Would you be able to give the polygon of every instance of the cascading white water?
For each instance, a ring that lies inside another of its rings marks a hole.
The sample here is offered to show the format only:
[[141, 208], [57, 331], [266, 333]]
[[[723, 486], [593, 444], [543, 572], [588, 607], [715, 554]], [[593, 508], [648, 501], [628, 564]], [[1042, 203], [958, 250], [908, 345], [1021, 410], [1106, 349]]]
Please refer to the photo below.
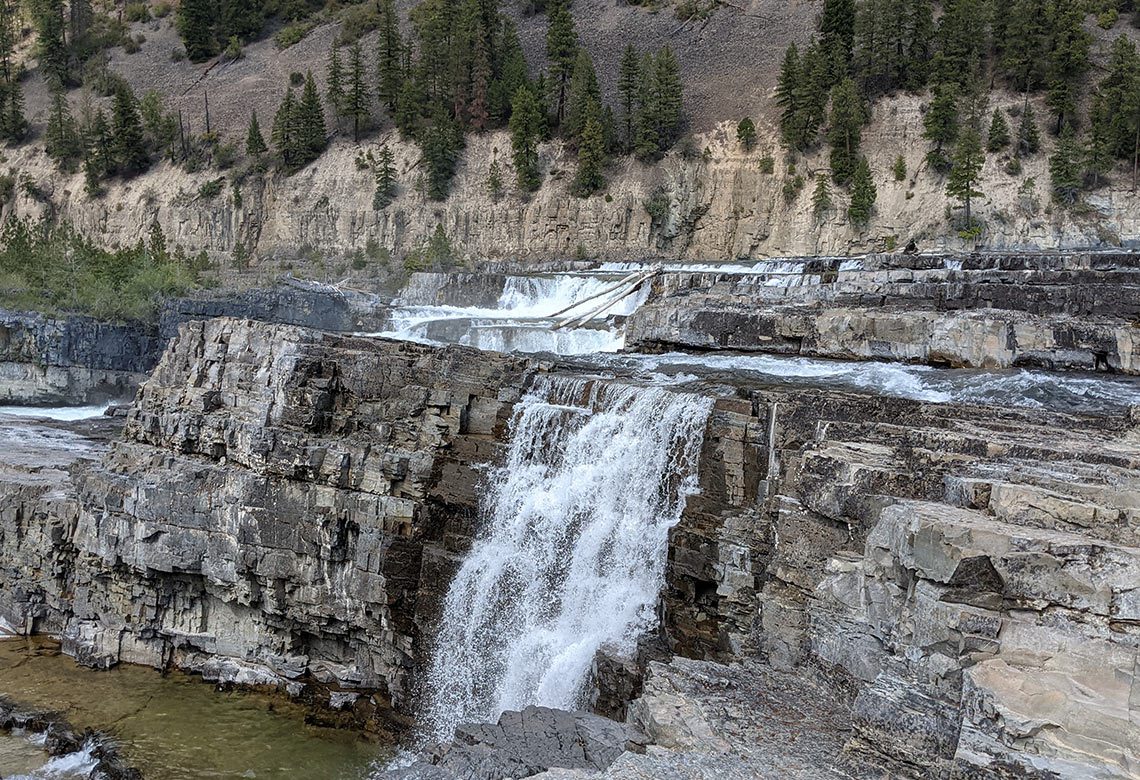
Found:
[[486, 524], [450, 586], [426, 686], [424, 723], [432, 739], [449, 738], [457, 725], [466, 721], [494, 721], [502, 712], [535, 704], [572, 709], [580, 707], [595, 652], [604, 645], [628, 654], [656, 622], [655, 609], [664, 577], [669, 529], [678, 522], [687, 497], [697, 491], [696, 467], [711, 400], [697, 396], [617, 385], [589, 385], [583, 380], [540, 379], [515, 410], [507, 460], [492, 473], [483, 513]]

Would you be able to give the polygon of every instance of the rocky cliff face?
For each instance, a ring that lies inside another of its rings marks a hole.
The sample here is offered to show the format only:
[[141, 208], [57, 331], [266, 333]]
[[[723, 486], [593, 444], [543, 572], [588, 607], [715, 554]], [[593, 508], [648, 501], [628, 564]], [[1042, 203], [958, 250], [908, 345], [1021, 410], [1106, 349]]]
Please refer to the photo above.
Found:
[[138, 325], [117, 325], [85, 317], [68, 317], [57, 319], [34, 314], [0, 311], [0, 403], [37, 404], [75, 404], [127, 397], [154, 363], [161, 348], [161, 340]]
[[871, 359], [979, 368], [1035, 367], [1140, 373], [1140, 331], [1136, 327], [1140, 297], [1140, 260], [1130, 252], [1079, 255], [973, 255], [964, 259], [938, 256], [870, 256], [856, 262], [857, 269], [845, 270], [854, 261], [821, 263], [814, 278], [794, 279], [794, 286], [772, 286], [771, 278], [707, 274], [667, 274], [657, 281], [652, 299], [631, 316], [627, 342], [632, 349], [694, 348], [704, 350], [726, 349], [846, 359]]
[[[813, 767], [860, 775], [890, 767], [900, 776], [1011, 777], [1127, 777], [1137, 770], [1136, 696], [1139, 552], [1133, 545], [1140, 511], [1140, 419], [1132, 409], [1091, 416], [913, 401], [835, 390], [807, 390], [728, 380], [684, 388], [716, 397], [699, 464], [700, 486], [671, 535], [661, 634], [671, 651], [700, 661], [650, 665], [649, 680], [625, 688], [631, 720], [667, 752], [625, 757], [604, 772], [632, 771], [669, 776], [691, 766]], [[97, 448], [45, 482], [12, 452], [6, 454], [0, 554], [7, 586], [0, 597], [0, 612], [13, 629], [60, 631], [69, 650], [88, 663], [176, 664], [219, 680], [280, 685], [295, 693], [327, 697], [330, 688], [364, 717], [409, 707], [441, 595], [475, 528], [480, 468], [500, 457], [510, 411], [535, 373], [574, 370], [538, 360], [321, 333], [303, 328], [221, 319], [185, 325], [139, 394], [120, 441]], [[744, 715], [732, 685], [759, 701], [803, 701], [816, 750], [792, 748], [769, 714]], [[741, 733], [782, 746], [758, 752], [743, 746]], [[717, 713], [736, 711], [743, 719], [723, 722]], [[724, 750], [699, 746], [715, 736]]]
[[[504, 131], [469, 137], [449, 198], [437, 203], [424, 197], [419, 149], [387, 133], [359, 146], [339, 141], [314, 164], [291, 176], [250, 177], [213, 198], [200, 195], [202, 185], [218, 177], [217, 171], [188, 174], [165, 165], [126, 183], [114, 183], [101, 200], [85, 196], [81, 176], [60, 176], [40, 150], [24, 147], [13, 152], [11, 161], [35, 187], [18, 194], [4, 215], [50, 213], [67, 220], [99, 243], [126, 245], [157, 223], [172, 243], [225, 256], [241, 246], [259, 269], [294, 263], [302, 247], [318, 248], [325, 258], [366, 248], [370, 241], [398, 256], [423, 244], [440, 224], [459, 255], [468, 258], [523, 258], [660, 256], [698, 259], [835, 254], [902, 247], [914, 239], [923, 249], [971, 247], [956, 236], [942, 179], [926, 168], [921, 101], [914, 97], [900, 97], [879, 103], [864, 137], [879, 193], [873, 223], [864, 231], [847, 222], [845, 196], [839, 193], [834, 211], [817, 218], [811, 203], [812, 177], [827, 168], [825, 150], [792, 163], [780, 150], [775, 127], [761, 118], [757, 150], [742, 152], [730, 121], [694, 135], [654, 165], [621, 158], [611, 165], [607, 191], [582, 200], [568, 192], [576, 155], [559, 141], [544, 145], [541, 155], [546, 181], [534, 196], [511, 192], [497, 201], [486, 192], [487, 169], [496, 158], [510, 181], [510, 139]], [[1008, 176], [998, 155], [987, 160], [980, 188], [987, 196], [977, 211], [987, 225], [979, 244], [992, 248], [1077, 248], [1093, 246], [1135, 246], [1140, 240], [1140, 202], [1123, 175], [1089, 197], [1088, 209], [1068, 211], [1050, 205], [1046, 153], [1026, 160], [1022, 176]], [[374, 175], [356, 159], [386, 143], [396, 152], [400, 194], [391, 206], [378, 212], [370, 207]], [[910, 174], [896, 182], [889, 172], [901, 153]], [[350, 267], [328, 259], [339, 279]], [[797, 175], [808, 180], [799, 190], [794, 187]]]

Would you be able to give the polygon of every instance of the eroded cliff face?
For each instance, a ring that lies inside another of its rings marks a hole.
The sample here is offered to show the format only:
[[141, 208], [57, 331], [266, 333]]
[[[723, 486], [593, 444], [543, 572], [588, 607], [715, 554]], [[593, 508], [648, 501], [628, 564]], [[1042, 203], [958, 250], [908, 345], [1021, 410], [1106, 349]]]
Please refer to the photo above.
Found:
[[[649, 682], [603, 693], [600, 706], [613, 710], [613, 697], [638, 697], [628, 715], [654, 741], [676, 751], [705, 751], [680, 726], [696, 724], [723, 742], [717, 761], [761, 770], [773, 756], [740, 746], [738, 733], [772, 734], [766, 715], [736, 726], [718, 721], [717, 707], [742, 708], [739, 697], [708, 693], [738, 685], [766, 700], [813, 699], [812, 684], [830, 691], [811, 706], [811, 727], [829, 730], [818, 745], [845, 743], [844, 750], [792, 751], [795, 761], [817, 760], [856, 775], [891, 767], [902, 776], [1125, 777], [1137, 772], [1136, 692], [1140, 553], [1134, 546], [1140, 509], [1140, 421], [1134, 409], [1084, 416], [1045, 411], [929, 403], [823, 388], [807, 389], [728, 379], [678, 388], [715, 397], [699, 464], [700, 487], [671, 533], [661, 634], [670, 651], [701, 662], [651, 666]], [[442, 594], [476, 527], [481, 468], [501, 458], [511, 410], [537, 372], [573, 373], [571, 366], [489, 353], [326, 334], [295, 327], [222, 319], [185, 325], [138, 396], [121, 438], [45, 480], [10, 462], [1, 476], [8, 508], [0, 514], [0, 561], [11, 585], [0, 594], [0, 613], [14, 629], [62, 632], [69, 650], [88, 663], [175, 664], [220, 680], [281, 685], [295, 693], [334, 692], [364, 715], [409, 709]], [[688, 760], [659, 753], [622, 761], [671, 777]], [[744, 664], [736, 672], [709, 662]]]
[[[504, 132], [469, 136], [448, 200], [436, 203], [425, 198], [420, 150], [389, 132], [360, 145], [339, 141], [315, 163], [293, 175], [249, 176], [234, 190], [234, 174], [214, 171], [188, 174], [164, 164], [128, 182], [113, 183], [101, 199], [86, 197], [81, 176], [60, 175], [40, 149], [27, 146], [13, 151], [9, 161], [34, 187], [19, 193], [3, 214], [50, 214], [64, 218], [94, 240], [107, 245], [128, 245], [157, 222], [169, 240], [192, 252], [205, 249], [222, 257], [241, 247], [258, 268], [275, 268], [305, 247], [315, 247], [326, 257], [363, 249], [372, 241], [399, 257], [422, 244], [441, 224], [458, 255], [471, 259], [504, 258], [548, 259], [582, 254], [606, 258], [657, 256], [704, 259], [832, 254], [901, 247], [914, 239], [923, 249], [967, 247], [952, 226], [944, 180], [926, 168], [921, 99], [904, 95], [879, 103], [863, 137], [878, 187], [877, 211], [868, 230], [856, 229], [846, 219], [846, 194], [836, 193], [834, 210], [817, 217], [811, 203], [815, 174], [827, 172], [826, 150], [791, 161], [778, 146], [776, 128], [762, 118], [758, 146], [749, 154], [741, 150], [731, 121], [690, 137], [656, 164], [643, 164], [624, 157], [611, 163], [606, 192], [581, 200], [568, 191], [577, 156], [559, 140], [542, 146], [545, 182], [536, 194], [523, 196], [511, 189], [499, 200], [487, 192], [488, 167], [498, 159], [508, 185], [512, 179], [509, 136]], [[1140, 201], [1123, 172], [1088, 198], [1087, 209], [1067, 211], [1049, 204], [1047, 152], [1025, 161], [1022, 175], [1007, 176], [1000, 154], [987, 159], [980, 188], [986, 194], [974, 208], [986, 225], [980, 244], [992, 248], [1062, 248], [1133, 245], [1140, 241]], [[392, 205], [380, 211], [372, 209], [373, 173], [356, 159], [387, 144], [396, 154], [400, 192]], [[204, 197], [201, 186], [223, 175], [228, 180], [220, 195]], [[901, 153], [910, 172], [898, 182], [889, 172]], [[784, 190], [798, 175], [806, 181], [789, 199]]]

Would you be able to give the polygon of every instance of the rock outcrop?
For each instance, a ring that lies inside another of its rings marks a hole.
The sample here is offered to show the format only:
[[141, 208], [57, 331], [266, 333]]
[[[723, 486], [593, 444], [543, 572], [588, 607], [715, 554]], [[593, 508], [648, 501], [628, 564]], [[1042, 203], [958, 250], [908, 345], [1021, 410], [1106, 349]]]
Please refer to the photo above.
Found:
[[845, 359], [871, 359], [978, 368], [1035, 367], [1140, 373], [1140, 257], [1125, 252], [1081, 255], [870, 256], [858, 262], [836, 260], [813, 274], [781, 281], [780, 277], [712, 274], [668, 274], [656, 282], [654, 297], [631, 317], [627, 342], [630, 349], [688, 348], [706, 350], [726, 349]]
[[[682, 388], [716, 397], [699, 463], [700, 494], [691, 497], [670, 539], [660, 638], [675, 655], [700, 660], [650, 663], [647, 678], [624, 686], [629, 720], [658, 745], [643, 756], [625, 755], [607, 766], [548, 764], [550, 777], [731, 776], [730, 766], [785, 776], [876, 776], [886, 766], [899, 777], [1128, 777], [1136, 774], [1139, 556], [1135, 541], [1140, 508], [1140, 413], [1119, 405], [1093, 414], [913, 401], [863, 392], [799, 388], [719, 377]], [[441, 596], [476, 527], [481, 468], [501, 456], [512, 407], [538, 372], [575, 373], [572, 364], [318, 332], [289, 326], [221, 319], [184, 325], [135, 401], [122, 438], [37, 484], [13, 452], [6, 455], [0, 558], [9, 587], [0, 592], [0, 613], [13, 629], [59, 631], [71, 653], [97, 666], [126, 661], [191, 669], [215, 679], [281, 686], [301, 695], [333, 697], [366, 718], [409, 709]], [[486, 741], [485, 734], [439, 754], [459, 757]], [[784, 700], [802, 702], [786, 719], [777, 714]], [[815, 735], [801, 745], [787, 744], [791, 732]], [[613, 712], [616, 685], [598, 701]]]
[[107, 323], [93, 318], [76, 316], [53, 318], [37, 314], [0, 311], [0, 404], [8, 403], [44, 405], [86, 403], [129, 397], [156, 360], [162, 346], [158, 336], [137, 325]]

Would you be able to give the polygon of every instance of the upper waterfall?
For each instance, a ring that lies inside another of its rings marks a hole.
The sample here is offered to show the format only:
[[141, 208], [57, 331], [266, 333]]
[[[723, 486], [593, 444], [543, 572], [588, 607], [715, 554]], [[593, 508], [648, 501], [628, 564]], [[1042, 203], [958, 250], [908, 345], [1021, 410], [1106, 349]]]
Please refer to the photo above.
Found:
[[491, 473], [483, 511], [484, 527], [449, 588], [426, 686], [425, 726], [432, 738], [445, 739], [464, 721], [494, 721], [500, 713], [534, 704], [570, 709], [581, 708], [592, 661], [600, 647], [632, 652], [639, 637], [656, 625], [655, 607], [663, 584], [669, 529], [679, 520], [687, 497], [697, 491], [697, 463], [711, 400], [656, 388], [587, 384], [584, 380], [539, 380], [514, 411], [507, 460]]

